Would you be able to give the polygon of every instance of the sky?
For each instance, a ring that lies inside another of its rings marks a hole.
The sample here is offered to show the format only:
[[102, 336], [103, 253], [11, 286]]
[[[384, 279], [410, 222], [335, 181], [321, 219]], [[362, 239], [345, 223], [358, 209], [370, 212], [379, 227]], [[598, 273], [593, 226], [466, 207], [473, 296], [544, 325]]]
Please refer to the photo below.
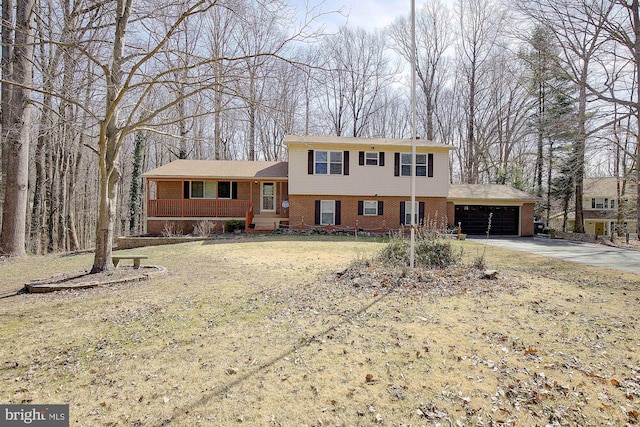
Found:
[[[335, 14], [329, 17], [322, 17], [321, 21], [327, 24], [328, 28], [331, 32], [346, 22], [349, 27], [354, 28], [360, 27], [369, 30], [376, 28], [382, 28], [388, 25], [397, 17], [402, 15], [409, 16], [411, 9], [411, 0], [323, 0], [308, 0], [310, 8], [322, 3], [322, 11], [337, 10], [341, 10], [348, 17], [345, 18]], [[294, 0], [293, 3], [301, 13], [305, 9], [304, 0]], [[416, 11], [420, 8], [426, 0], [416, 0]]]
[[[409, 16], [411, 9], [411, 0], [330, 0], [326, 3], [334, 4], [336, 9], [343, 7], [343, 11], [348, 14], [347, 23], [352, 28], [360, 27], [368, 29], [379, 28], [385, 27], [389, 24], [398, 16], [404, 15]], [[419, 8], [418, 2], [416, 0], [416, 8]]]

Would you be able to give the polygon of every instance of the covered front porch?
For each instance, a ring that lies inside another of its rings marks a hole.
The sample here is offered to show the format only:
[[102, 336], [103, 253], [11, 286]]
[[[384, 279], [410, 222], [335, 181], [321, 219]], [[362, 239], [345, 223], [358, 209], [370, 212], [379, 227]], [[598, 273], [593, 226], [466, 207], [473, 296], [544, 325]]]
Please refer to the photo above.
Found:
[[[174, 162], [144, 174], [146, 233], [151, 235], [174, 234], [190, 234], [205, 225], [220, 231], [231, 221], [247, 230], [259, 230], [272, 229], [288, 218], [288, 181], [286, 177], [286, 163], [254, 162], [233, 162], [235, 167], [231, 172], [228, 167], [231, 162], [221, 161], [193, 161], [184, 160]], [[219, 172], [224, 172], [224, 176], [217, 176]], [[187, 175], [190, 170], [197, 173]], [[178, 173], [183, 176], [169, 176]]]

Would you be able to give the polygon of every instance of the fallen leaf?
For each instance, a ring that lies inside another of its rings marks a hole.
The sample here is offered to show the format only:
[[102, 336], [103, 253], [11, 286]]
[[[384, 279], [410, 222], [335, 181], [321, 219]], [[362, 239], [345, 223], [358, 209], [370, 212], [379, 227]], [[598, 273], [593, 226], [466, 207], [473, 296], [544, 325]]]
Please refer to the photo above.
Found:
[[615, 379], [611, 379], [610, 381], [613, 386], [617, 387], [621, 386], [620, 385], [619, 381]]

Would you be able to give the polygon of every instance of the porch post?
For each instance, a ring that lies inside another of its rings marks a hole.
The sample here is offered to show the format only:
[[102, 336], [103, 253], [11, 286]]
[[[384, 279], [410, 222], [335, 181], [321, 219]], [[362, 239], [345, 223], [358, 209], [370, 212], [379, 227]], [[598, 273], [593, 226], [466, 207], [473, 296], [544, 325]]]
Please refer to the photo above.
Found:
[[249, 210], [255, 211], [253, 209], [253, 186], [254, 182], [253, 181], [249, 181], [250, 185], [250, 201]]
[[279, 187], [279, 191], [278, 204], [276, 207], [277, 210], [279, 210], [280, 215], [279, 215], [282, 219], [283, 217], [283, 208], [282, 206], [283, 200], [282, 196], [283, 192], [283, 184], [280, 180], [280, 182], [277, 182], [277, 183]]
[[[143, 211], [143, 219], [144, 217], [143, 226], [143, 234], [146, 235], [147, 233], [148, 212], [149, 200], [149, 180], [145, 177], [143, 177], [143, 190], [145, 193]], [[157, 185], [156, 183], [156, 187], [157, 189]]]

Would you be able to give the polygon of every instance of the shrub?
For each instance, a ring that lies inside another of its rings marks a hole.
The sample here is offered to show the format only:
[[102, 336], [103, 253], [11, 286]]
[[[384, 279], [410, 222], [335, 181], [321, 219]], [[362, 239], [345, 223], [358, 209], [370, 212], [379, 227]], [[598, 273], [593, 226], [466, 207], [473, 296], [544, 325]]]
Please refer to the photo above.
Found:
[[206, 237], [210, 236], [215, 233], [217, 225], [215, 222], [204, 220], [205, 221], [200, 221], [194, 225], [193, 230], [193, 236], [201, 236]]
[[244, 228], [244, 222], [240, 220], [228, 220], [225, 224], [225, 231], [231, 233], [236, 231], [237, 230], [243, 230]]
[[176, 223], [168, 222], [168, 221], [164, 223], [164, 227], [161, 233], [163, 237], [167, 237], [182, 236], [183, 234], [183, 229], [175, 224]]
[[[414, 262], [415, 266], [419, 266], [431, 268], [444, 268], [458, 263], [461, 259], [461, 254], [453, 250], [450, 240], [442, 238], [439, 234], [430, 232], [417, 232], [415, 238], [415, 255]], [[389, 266], [400, 267], [405, 267], [410, 265], [410, 242], [401, 234], [391, 237], [389, 243], [383, 248], [378, 256], [378, 260], [384, 264]]]

